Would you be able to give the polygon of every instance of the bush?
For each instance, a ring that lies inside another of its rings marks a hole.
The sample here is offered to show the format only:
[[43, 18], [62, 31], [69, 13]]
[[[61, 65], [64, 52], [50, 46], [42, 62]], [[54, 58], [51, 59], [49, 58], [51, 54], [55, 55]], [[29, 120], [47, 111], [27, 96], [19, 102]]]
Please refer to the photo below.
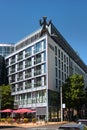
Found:
[[24, 123], [28, 123], [28, 118], [24, 118], [23, 121]]
[[7, 122], [10, 123], [12, 123], [13, 119], [11, 118], [7, 118]]
[[32, 118], [32, 122], [35, 123], [36, 123], [36, 118]]
[[19, 123], [20, 123], [20, 119], [17, 119], [16, 122]]
[[6, 120], [6, 118], [1, 118], [1, 122], [5, 122]]

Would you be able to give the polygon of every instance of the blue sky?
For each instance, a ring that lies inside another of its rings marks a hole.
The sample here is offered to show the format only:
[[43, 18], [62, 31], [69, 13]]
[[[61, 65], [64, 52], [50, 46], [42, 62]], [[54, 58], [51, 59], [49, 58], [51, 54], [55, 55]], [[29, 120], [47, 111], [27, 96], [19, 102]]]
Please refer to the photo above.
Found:
[[19, 41], [31, 33], [35, 31], [40, 27], [39, 22], [39, 18], [40, 20], [43, 16], [47, 16], [47, 20], [49, 21], [51, 19], [53, 23], [64, 37], [72, 47], [78, 54], [87, 65], [87, 0], [0, 0], [0, 43], [14, 43]]

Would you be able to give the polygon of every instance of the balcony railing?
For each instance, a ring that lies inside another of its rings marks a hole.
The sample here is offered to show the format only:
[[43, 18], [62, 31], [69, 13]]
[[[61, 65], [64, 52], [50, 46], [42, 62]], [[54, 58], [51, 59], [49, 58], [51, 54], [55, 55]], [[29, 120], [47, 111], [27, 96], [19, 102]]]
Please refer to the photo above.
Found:
[[16, 72], [15, 71], [15, 69], [13, 69], [9, 72], [12, 73]]
[[26, 73], [25, 76], [25, 78], [28, 78], [32, 76], [31, 73]]
[[18, 61], [22, 59], [23, 59], [23, 55], [19, 56], [17, 58]]
[[31, 82], [30, 84], [27, 84], [29, 83], [25, 84], [25, 89], [28, 89], [32, 87], [32, 86]]
[[40, 70], [36, 70], [34, 73], [34, 76], [42, 74], [41, 73], [41, 68]]
[[23, 66], [19, 66], [17, 69], [17, 71], [24, 69], [23, 68]]
[[15, 63], [15, 59], [12, 59], [11, 62], [11, 64]]
[[25, 64], [25, 68], [31, 66], [32, 64], [32, 62], [28, 62]]
[[31, 55], [31, 52], [26, 52], [25, 55], [25, 57], [27, 57]]

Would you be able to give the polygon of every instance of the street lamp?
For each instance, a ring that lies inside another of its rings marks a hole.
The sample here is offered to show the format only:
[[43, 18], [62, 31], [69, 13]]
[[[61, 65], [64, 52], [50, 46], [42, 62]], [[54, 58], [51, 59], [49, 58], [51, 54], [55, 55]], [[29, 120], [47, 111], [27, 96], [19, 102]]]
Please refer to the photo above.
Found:
[[63, 108], [62, 95], [62, 86], [60, 86], [60, 101], [61, 113], [61, 123], [63, 120]]
[[[2, 93], [2, 89], [0, 87], [0, 111], [1, 109], [1, 105]], [[1, 111], [0, 113], [0, 120], [1, 118]]]

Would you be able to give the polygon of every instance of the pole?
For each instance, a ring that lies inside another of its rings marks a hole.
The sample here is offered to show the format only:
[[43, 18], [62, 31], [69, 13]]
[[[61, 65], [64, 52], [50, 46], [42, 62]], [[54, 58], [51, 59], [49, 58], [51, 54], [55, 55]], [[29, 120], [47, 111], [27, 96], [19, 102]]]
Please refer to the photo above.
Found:
[[61, 123], [63, 120], [63, 109], [62, 96], [62, 85], [60, 88], [60, 99], [61, 111]]
[[[0, 87], [0, 111], [1, 109], [1, 103], [2, 95], [2, 91]], [[1, 118], [1, 111], [0, 113], [0, 120]]]

